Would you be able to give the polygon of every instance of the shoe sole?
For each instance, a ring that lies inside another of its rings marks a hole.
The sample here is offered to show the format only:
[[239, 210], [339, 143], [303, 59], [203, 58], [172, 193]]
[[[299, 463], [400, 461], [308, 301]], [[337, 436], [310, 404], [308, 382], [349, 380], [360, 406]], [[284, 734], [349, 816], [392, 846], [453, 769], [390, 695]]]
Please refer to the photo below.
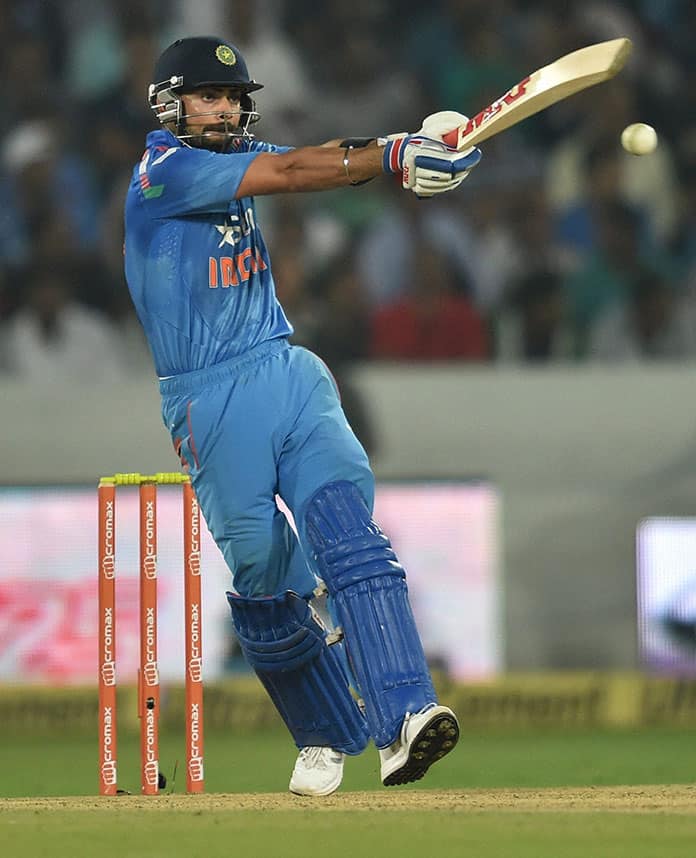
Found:
[[441, 713], [435, 717], [419, 731], [411, 744], [408, 757], [404, 765], [387, 776], [383, 782], [384, 786], [400, 785], [416, 781], [422, 778], [433, 764], [448, 754], [456, 745], [459, 738], [459, 727], [457, 722], [449, 713]]
[[290, 789], [289, 792], [294, 795], [306, 797], [325, 797], [331, 795], [337, 791], [340, 785], [341, 784], [328, 790], [317, 792], [305, 792], [294, 789]]
[[322, 797], [330, 795], [337, 791], [341, 785], [341, 779], [337, 784], [321, 791], [315, 791], [311, 792], [298, 789], [291, 786], [289, 788], [290, 792], [295, 795], [309, 797]]

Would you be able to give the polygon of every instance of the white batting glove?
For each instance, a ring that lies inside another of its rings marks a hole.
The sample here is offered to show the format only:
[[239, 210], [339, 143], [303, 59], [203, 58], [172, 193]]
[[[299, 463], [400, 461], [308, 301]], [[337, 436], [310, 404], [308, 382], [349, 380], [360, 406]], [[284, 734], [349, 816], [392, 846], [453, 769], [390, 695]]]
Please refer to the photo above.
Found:
[[445, 134], [469, 122], [469, 117], [455, 111], [447, 110], [437, 112], [426, 117], [423, 121], [422, 125], [417, 134], [426, 137], [432, 138], [442, 142]]
[[452, 190], [457, 187], [478, 163], [481, 157], [481, 151], [474, 147], [463, 153], [446, 145], [439, 140], [419, 135], [393, 135], [388, 138], [382, 138], [378, 142], [384, 146], [383, 165], [386, 172], [402, 172], [402, 187], [413, 191], [420, 197], [429, 197], [435, 194]]
[[480, 160], [481, 154], [480, 149], [474, 148], [465, 153], [445, 149], [445, 151], [425, 146], [417, 148], [409, 146], [404, 156], [403, 185], [421, 197], [427, 197], [452, 190], [458, 187]]
[[[447, 110], [434, 113], [425, 118], [420, 129], [416, 134], [443, 142], [446, 134], [469, 122], [469, 118], [465, 115], [456, 111]], [[422, 196], [454, 189], [468, 176], [468, 171], [459, 178], [451, 179], [436, 177], [434, 173], [432, 179], [424, 174], [418, 183], [421, 187], [420, 191], [414, 187], [414, 191]], [[463, 157], [474, 153], [475, 147], [471, 147], [460, 153]], [[471, 168], [477, 164], [481, 157], [481, 154], [477, 148], [478, 158]]]

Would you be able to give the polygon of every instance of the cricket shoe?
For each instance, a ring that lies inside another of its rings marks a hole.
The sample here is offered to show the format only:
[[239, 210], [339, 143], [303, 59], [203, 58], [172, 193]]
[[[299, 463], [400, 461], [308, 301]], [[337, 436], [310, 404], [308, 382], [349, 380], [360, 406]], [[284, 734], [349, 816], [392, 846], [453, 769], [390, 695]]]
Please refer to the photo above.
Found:
[[343, 774], [344, 754], [329, 747], [306, 747], [301, 749], [294, 768], [289, 785], [289, 790], [297, 795], [316, 796], [326, 796], [337, 790], [341, 783]]
[[450, 752], [455, 746], [459, 737], [459, 726], [456, 716], [449, 708], [435, 704], [431, 704], [417, 713], [406, 713], [399, 736], [393, 744], [379, 751], [381, 763], [381, 778], [384, 786], [400, 785], [418, 780], [424, 776], [430, 766]]

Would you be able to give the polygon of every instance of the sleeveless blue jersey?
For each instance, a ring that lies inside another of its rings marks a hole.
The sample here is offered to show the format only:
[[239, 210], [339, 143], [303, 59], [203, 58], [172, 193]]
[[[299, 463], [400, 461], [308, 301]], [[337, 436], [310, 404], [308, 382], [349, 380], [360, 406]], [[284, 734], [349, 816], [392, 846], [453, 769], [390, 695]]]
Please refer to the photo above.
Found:
[[129, 290], [152, 351], [157, 375], [164, 377], [207, 368], [243, 353], [262, 342], [292, 334], [292, 329], [276, 297], [268, 253], [256, 220], [253, 198], [233, 199], [247, 168], [260, 152], [284, 152], [289, 149], [254, 141], [242, 141], [235, 151], [224, 154], [183, 146], [171, 133], [161, 130], [148, 133], [146, 151], [134, 171], [126, 199], [125, 268]]

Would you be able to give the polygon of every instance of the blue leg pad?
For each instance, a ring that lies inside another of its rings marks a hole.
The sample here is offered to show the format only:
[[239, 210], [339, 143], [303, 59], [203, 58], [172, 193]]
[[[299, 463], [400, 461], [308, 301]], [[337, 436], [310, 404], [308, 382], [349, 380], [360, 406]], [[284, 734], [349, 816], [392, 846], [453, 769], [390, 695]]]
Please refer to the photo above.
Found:
[[363, 699], [370, 732], [378, 748], [385, 748], [397, 738], [405, 712], [416, 712], [436, 700], [431, 678], [408, 598], [404, 569], [399, 563], [388, 539], [373, 520], [369, 509], [356, 486], [347, 480], [324, 485], [310, 500], [305, 513], [306, 535], [317, 574], [323, 579], [332, 598], [334, 610], [343, 629], [348, 657]]
[[370, 736], [365, 719], [349, 689], [349, 682], [338, 655], [326, 642], [326, 631], [305, 599], [289, 591], [270, 598], [246, 598], [231, 593], [227, 594], [237, 635], [247, 660], [266, 689], [291, 733], [298, 747], [319, 746], [330, 747], [350, 755], [357, 755], [365, 749]]

